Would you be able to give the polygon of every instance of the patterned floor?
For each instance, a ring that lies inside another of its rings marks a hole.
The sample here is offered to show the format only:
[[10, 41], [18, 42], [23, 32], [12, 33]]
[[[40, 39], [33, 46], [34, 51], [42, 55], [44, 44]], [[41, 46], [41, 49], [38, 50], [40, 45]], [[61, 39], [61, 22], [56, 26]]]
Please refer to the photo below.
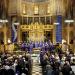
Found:
[[39, 64], [38, 57], [35, 57], [33, 60], [32, 73], [32, 75], [42, 75], [42, 69], [40, 65]]

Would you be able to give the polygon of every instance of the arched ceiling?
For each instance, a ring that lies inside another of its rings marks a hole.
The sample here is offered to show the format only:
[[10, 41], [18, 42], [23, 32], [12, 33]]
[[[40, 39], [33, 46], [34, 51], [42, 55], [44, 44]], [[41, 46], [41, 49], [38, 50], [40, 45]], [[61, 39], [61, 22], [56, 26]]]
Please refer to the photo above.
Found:
[[32, 3], [41, 2], [45, 2], [50, 0], [25, 0], [23, 1], [30, 2], [34, 2]]

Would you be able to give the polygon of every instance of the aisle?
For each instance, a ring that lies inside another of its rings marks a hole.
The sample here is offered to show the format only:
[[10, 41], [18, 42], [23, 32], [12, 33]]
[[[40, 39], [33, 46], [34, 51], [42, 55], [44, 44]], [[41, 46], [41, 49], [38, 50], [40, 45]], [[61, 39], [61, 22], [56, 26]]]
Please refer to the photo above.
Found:
[[32, 75], [42, 75], [42, 69], [40, 65], [39, 66], [40, 63], [39, 62], [38, 55], [36, 55], [32, 57], [33, 61], [32, 71]]

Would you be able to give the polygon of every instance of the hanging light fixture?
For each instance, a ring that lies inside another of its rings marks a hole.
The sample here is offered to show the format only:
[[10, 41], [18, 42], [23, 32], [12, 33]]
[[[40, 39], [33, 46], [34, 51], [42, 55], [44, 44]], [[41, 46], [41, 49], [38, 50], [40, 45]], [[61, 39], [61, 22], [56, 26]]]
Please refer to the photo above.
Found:
[[0, 23], [7, 23], [9, 21], [7, 19], [3, 20], [4, 19], [0, 19]]
[[54, 22], [54, 25], [59, 25], [61, 23], [57, 22]]
[[16, 22], [12, 24], [19, 26], [17, 25], [20, 25], [20, 23], [18, 22]]
[[75, 21], [72, 19], [67, 19], [66, 18], [65, 23], [73, 23]]

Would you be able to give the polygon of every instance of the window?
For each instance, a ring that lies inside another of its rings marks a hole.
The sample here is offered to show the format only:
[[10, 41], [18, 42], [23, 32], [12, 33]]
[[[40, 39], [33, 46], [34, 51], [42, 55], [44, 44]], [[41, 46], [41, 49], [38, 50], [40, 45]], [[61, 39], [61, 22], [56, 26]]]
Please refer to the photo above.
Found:
[[34, 6], [34, 14], [38, 14], [39, 12], [39, 7], [38, 6]]
[[39, 17], [34, 17], [34, 23], [38, 22], [39, 24]]
[[50, 17], [46, 17], [46, 24], [50, 24]]
[[28, 17], [28, 24], [31, 24], [33, 21], [33, 17]]
[[26, 14], [26, 5], [24, 3], [23, 6], [22, 13], [25, 14]]
[[40, 17], [40, 22], [45, 25], [45, 17]]
[[27, 17], [23, 17], [23, 25], [26, 24], [27, 26]]
[[48, 3], [47, 10], [47, 14], [50, 14], [50, 5]]

